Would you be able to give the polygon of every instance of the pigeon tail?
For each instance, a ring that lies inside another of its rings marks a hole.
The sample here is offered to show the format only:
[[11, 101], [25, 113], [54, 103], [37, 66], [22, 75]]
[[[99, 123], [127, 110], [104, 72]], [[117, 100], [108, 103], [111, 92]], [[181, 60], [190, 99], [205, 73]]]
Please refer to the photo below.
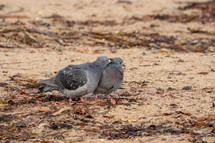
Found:
[[38, 89], [40, 90], [36, 93], [41, 93], [50, 91], [54, 90], [58, 90], [58, 88], [53, 86], [47, 85], [44, 86]]
[[48, 91], [55, 90], [59, 90], [58, 87], [54, 82], [54, 77], [46, 80], [44, 80], [40, 81], [40, 84], [44, 84], [44, 86], [40, 88], [39, 89], [38, 93], [47, 92]]
[[52, 78], [40, 81], [40, 84], [43, 84], [53, 86], [57, 86], [54, 82], [54, 77]]

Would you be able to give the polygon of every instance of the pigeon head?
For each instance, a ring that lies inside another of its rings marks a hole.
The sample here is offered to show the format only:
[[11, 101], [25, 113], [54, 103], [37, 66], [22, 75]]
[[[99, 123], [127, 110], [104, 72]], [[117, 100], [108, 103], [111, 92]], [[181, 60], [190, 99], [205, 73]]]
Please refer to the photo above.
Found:
[[116, 65], [123, 66], [124, 68], [125, 64], [124, 66], [123, 61], [121, 58], [117, 57], [118, 58], [113, 58], [109, 59], [112, 61], [108, 64], [108, 68], [109, 67], [113, 65]]
[[121, 58], [117, 57], [118, 58], [113, 58], [110, 60], [114, 63], [118, 64], [123, 65], [123, 60]]
[[99, 56], [95, 62], [101, 64], [105, 66], [106, 66], [112, 61], [106, 56], [100, 56], [100, 58]]

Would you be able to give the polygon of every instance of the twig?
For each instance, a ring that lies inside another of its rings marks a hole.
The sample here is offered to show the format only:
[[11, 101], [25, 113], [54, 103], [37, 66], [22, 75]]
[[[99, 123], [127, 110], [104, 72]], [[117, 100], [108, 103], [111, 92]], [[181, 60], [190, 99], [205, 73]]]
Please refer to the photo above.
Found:
[[27, 31], [41, 34], [46, 35], [52, 37], [54, 37], [62, 39], [62, 37], [61, 36], [56, 34], [52, 32], [41, 31], [41, 30], [33, 28], [34, 29], [26, 29]]
[[22, 62], [14, 62], [10, 63], [0, 63], [0, 65], [9, 64], [20, 64]]
[[26, 38], [27, 38], [35, 42], [37, 42], [37, 39], [32, 35], [28, 32], [24, 31]]
[[156, 137], [152, 137], [148, 139], [142, 140], [139, 139], [140, 143], [144, 143], [152, 141], [160, 137], [156, 136]]
[[131, 1], [123, 0], [118, 0], [117, 3], [123, 3], [128, 4], [132, 4], [132, 2]]
[[5, 13], [6, 14], [8, 15], [9, 14], [20, 12], [21, 12], [25, 9], [23, 8], [19, 8], [21, 9], [12, 10]]
[[54, 116], [58, 115], [64, 111], [67, 110], [72, 110], [72, 108], [70, 107], [65, 107], [52, 114]]
[[54, 37], [62, 39], [78, 39], [78, 37], [63, 37], [60, 35], [56, 34], [52, 32], [46, 31], [42, 31], [38, 29], [32, 28], [34, 29], [29, 29], [28, 28], [29, 32], [33, 32], [45, 35], [52, 37]]
[[7, 43], [3, 44], [5, 43], [0, 43], [0, 48], [6, 48], [10, 49], [11, 48], [15, 48], [15, 46]]
[[20, 47], [19, 48], [21, 47], [16, 43], [10, 44], [12, 43], [6, 42], [0, 42], [0, 48], [9, 48], [7, 49], [12, 48]]
[[28, 16], [24, 15], [10, 15], [4, 14], [0, 14], [0, 18], [17, 18], [21, 19], [30, 18]]
[[60, 35], [56, 34], [52, 32], [46, 31], [42, 31], [38, 29], [34, 28], [30, 29], [31, 28], [25, 28], [27, 27], [22, 28], [18, 27], [20, 28], [12, 29], [8, 29], [6, 28], [2, 30], [0, 30], [0, 33], [4, 33], [15, 32], [20, 32], [24, 31], [36, 33], [46, 35], [48, 36], [57, 38], [62, 39], [78, 39], [78, 37], [63, 37]]

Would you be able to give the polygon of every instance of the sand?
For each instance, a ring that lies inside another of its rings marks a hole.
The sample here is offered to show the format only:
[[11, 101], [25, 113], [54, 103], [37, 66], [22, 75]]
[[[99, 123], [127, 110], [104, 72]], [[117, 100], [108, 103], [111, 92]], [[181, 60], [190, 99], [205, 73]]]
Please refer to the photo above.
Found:
[[[16, 48], [10, 48], [0, 47], [0, 82], [2, 87], [0, 87], [0, 125], [2, 129], [0, 135], [0, 139], [4, 142], [9, 141], [20, 142], [24, 141], [29, 142], [37, 141], [52, 142], [157, 142], [199, 142], [204, 141], [213, 143], [215, 139], [214, 133], [215, 125], [215, 60], [214, 45], [210, 46], [211, 50], [204, 52], [177, 52], [173, 50], [162, 48], [157, 49], [144, 46], [121, 48], [112, 51], [113, 47], [108, 45], [108, 41], [102, 40], [97, 40], [106, 44], [91, 44], [95, 42], [90, 36], [83, 36], [79, 39], [71, 42], [56, 42], [55, 38], [40, 34], [31, 34], [40, 42], [42, 46], [16, 43], [13, 38], [6, 38], [12, 35], [5, 33], [6, 37], [1, 36], [1, 45], [8, 45]], [[149, 21], [135, 21], [125, 20], [134, 16], [139, 17], [151, 14], [171, 14], [180, 13], [177, 7], [184, 6], [193, 0], [136, 0], [132, 1], [102, 0], [98, 1], [94, 0], [48, 0], [44, 1], [32, 0], [31, 1], [23, 0], [16, 1], [12, 0], [8, 0], [0, 2], [6, 6], [0, 12], [4, 14], [9, 11], [21, 8], [25, 8], [22, 12], [14, 13], [14, 15], [24, 15], [29, 18], [19, 19], [25, 27], [32, 28], [59, 33], [63, 31], [70, 32], [74, 31], [77, 33], [85, 32], [116, 33], [119, 31], [130, 33], [134, 32], [151, 33], [158, 33], [162, 35], [177, 37], [178, 41], [193, 40], [201, 38], [209, 38], [214, 39], [214, 35], [191, 33], [186, 29], [189, 27], [209, 31], [215, 31], [215, 22], [204, 24], [199, 22], [181, 23], [173, 23], [166, 21], [155, 20]], [[47, 98], [53, 96], [57, 99], [63, 96], [60, 92], [50, 92], [42, 94], [36, 94], [37, 88], [26, 88], [26, 84], [35, 84], [44, 79], [54, 76], [57, 71], [70, 64], [78, 64], [95, 60], [99, 55], [105, 55], [109, 57], [120, 57], [124, 60], [125, 68], [124, 82], [121, 88], [112, 94], [116, 99], [102, 99], [88, 103], [69, 103], [66, 99], [58, 100]], [[78, 23], [70, 27], [67, 27], [58, 21], [56, 23], [47, 17], [53, 14], [57, 14], [65, 18]], [[9, 18], [1, 24], [1, 29], [20, 27], [20, 24], [11, 24], [17, 21], [17, 18]], [[118, 23], [127, 22], [124, 24], [107, 25], [103, 24], [78, 24], [79, 22], [91, 21], [114, 21]], [[32, 21], [39, 21], [52, 24], [49, 26], [33, 25]], [[60, 126], [61, 123], [72, 124], [72, 129], [67, 126]], [[57, 115], [52, 115], [63, 108], [68, 108]], [[136, 128], [136, 131], [129, 129], [129, 125]], [[184, 90], [185, 86], [190, 86], [192, 89]], [[58, 129], [53, 127], [54, 124], [58, 125]], [[153, 23], [157, 27], [150, 27]], [[204, 2], [204, 0], [198, 0], [198, 2]], [[79, 111], [79, 107], [83, 110]]]

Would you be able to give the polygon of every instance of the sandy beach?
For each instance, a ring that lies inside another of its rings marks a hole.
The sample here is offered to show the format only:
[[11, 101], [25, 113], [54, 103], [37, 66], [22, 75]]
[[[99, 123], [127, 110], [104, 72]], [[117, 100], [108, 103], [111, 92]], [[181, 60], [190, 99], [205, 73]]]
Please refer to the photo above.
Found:
[[[33, 0], [29, 1], [25, 0], [16, 1], [12, 0], [6, 1], [0, 1], [0, 16], [1, 20], [0, 29], [0, 125], [0, 141], [5, 142], [39, 142], [43, 143], [68, 142], [115, 142], [123, 143], [137, 142], [164, 143], [175, 142], [200, 142], [215, 143], [215, 138], [215, 18], [214, 14], [215, 8], [215, 0], [210, 3], [202, 0], [108, 0], [49, 0], [43, 1]], [[54, 76], [61, 69], [70, 64], [79, 64], [93, 61], [100, 55], [105, 55], [109, 57], [121, 57], [126, 65], [124, 72], [124, 81], [122, 87], [111, 95], [114, 99], [101, 99], [87, 103], [70, 103], [61, 93], [56, 91], [38, 94], [39, 81]], [[191, 4], [198, 1], [200, 4]]]

